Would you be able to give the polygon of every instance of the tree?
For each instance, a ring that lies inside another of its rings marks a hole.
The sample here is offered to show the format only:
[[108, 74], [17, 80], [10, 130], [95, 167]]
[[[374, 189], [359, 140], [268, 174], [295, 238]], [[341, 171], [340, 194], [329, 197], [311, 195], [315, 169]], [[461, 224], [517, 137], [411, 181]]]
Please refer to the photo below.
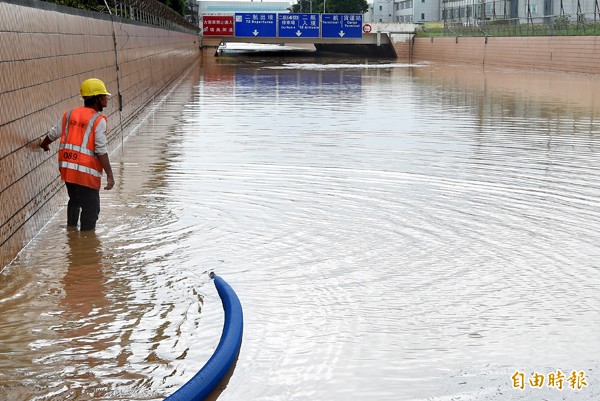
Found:
[[185, 0], [159, 0], [159, 1], [172, 9], [179, 14], [183, 16], [185, 16], [186, 12], [186, 4]]
[[306, 13], [310, 12], [312, 2], [312, 13], [352, 13], [363, 14], [368, 11], [369, 7], [367, 0], [298, 0], [299, 1], [290, 8], [291, 13]]
[[368, 11], [369, 7], [367, 0], [326, 0], [326, 5], [325, 5], [327, 13], [354, 13], [363, 14]]
[[312, 3], [316, 3], [316, 0], [314, 2], [310, 0], [298, 0], [298, 2], [297, 3], [292, 5], [290, 9], [289, 9], [291, 13], [307, 13], [311, 12], [311, 7], [313, 11], [317, 9], [312, 8], [311, 2]]

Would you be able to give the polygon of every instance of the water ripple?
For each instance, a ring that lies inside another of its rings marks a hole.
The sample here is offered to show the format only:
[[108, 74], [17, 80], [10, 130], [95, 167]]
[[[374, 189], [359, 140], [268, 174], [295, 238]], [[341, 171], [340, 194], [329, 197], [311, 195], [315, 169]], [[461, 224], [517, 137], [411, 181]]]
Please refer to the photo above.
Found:
[[[87, 399], [160, 400], [194, 375], [216, 346], [222, 325], [221, 303], [206, 273], [214, 270], [226, 277], [240, 295], [245, 313], [245, 337], [236, 369], [220, 399], [279, 400], [445, 400], [449, 398], [515, 400], [521, 395], [506, 384], [515, 370], [586, 369], [590, 382], [597, 382], [598, 316], [600, 191], [597, 128], [593, 110], [596, 79], [565, 82], [590, 102], [562, 101], [563, 77], [551, 75], [557, 94], [538, 84], [549, 77], [534, 75], [523, 81], [520, 72], [467, 70], [456, 67], [347, 64], [316, 67], [314, 60], [306, 63], [252, 60], [203, 66], [202, 75], [188, 81], [168, 99], [114, 158], [118, 186], [102, 196], [102, 215], [95, 238], [65, 233], [62, 212], [0, 277], [1, 342], [5, 363], [0, 364], [0, 396], [16, 400]], [[560, 395], [543, 395], [554, 401]]]

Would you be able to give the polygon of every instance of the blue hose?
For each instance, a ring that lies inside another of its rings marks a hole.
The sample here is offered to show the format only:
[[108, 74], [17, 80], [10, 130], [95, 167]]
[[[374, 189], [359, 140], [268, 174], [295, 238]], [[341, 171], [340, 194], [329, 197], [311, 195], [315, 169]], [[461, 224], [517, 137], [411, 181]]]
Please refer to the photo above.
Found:
[[224, 312], [224, 325], [220, 341], [215, 351], [211, 357], [198, 373], [174, 393], [165, 399], [165, 401], [200, 401], [207, 397], [217, 386], [231, 367], [236, 359], [241, 346], [243, 330], [243, 314], [241, 304], [236, 294], [230, 286], [221, 278], [212, 272], [209, 276], [214, 279], [215, 286], [222, 301]]

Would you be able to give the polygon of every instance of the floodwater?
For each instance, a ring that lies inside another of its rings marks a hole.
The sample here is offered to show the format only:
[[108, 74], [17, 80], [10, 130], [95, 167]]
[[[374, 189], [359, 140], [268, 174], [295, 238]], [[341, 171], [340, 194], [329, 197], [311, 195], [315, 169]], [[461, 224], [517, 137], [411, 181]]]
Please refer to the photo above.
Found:
[[218, 400], [376, 400], [380, 401], [521, 400], [600, 400], [600, 125], [600, 78], [594, 76], [433, 64], [407, 65], [386, 61], [313, 58], [268, 58], [256, 56], [208, 60], [184, 76], [168, 97], [155, 103], [151, 114], [111, 157], [117, 183], [113, 191], [101, 191], [102, 211], [95, 235], [68, 231], [63, 209], [0, 275], [0, 399], [9, 401], [56, 400], [161, 400], [193, 376], [206, 362], [219, 341], [223, 311], [208, 272], [215, 271], [235, 289], [244, 307], [244, 338], [236, 367]]

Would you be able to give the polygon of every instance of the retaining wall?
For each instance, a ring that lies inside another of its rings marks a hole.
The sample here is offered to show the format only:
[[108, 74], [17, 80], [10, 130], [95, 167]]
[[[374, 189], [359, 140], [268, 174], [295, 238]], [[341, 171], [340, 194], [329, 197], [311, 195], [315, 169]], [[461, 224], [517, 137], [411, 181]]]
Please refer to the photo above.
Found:
[[[594, 36], [549, 36], [546, 37], [472, 37], [415, 38], [412, 47], [411, 62], [434, 61], [514, 67], [555, 71], [600, 74], [600, 37]], [[397, 51], [400, 58], [401, 53]]]
[[412, 62], [413, 57], [412, 56], [412, 52], [413, 48], [412, 44], [410, 40], [404, 39], [400, 41], [396, 40], [392, 36], [392, 46], [393, 46], [399, 61], [407, 63]]
[[57, 143], [51, 145], [52, 152], [43, 152], [38, 146], [39, 142], [58, 121], [66, 109], [82, 105], [78, 87], [84, 79], [94, 77], [103, 80], [112, 96], [104, 113], [108, 118], [109, 126], [108, 137], [110, 151], [119, 146], [128, 129], [147, 105], [200, 57], [199, 40], [197, 33], [178, 32], [131, 22], [107, 15], [68, 8], [31, 0], [3, 0], [0, 4], [0, 269], [14, 258], [18, 252], [43, 226], [65, 202], [66, 193], [57, 168]]

